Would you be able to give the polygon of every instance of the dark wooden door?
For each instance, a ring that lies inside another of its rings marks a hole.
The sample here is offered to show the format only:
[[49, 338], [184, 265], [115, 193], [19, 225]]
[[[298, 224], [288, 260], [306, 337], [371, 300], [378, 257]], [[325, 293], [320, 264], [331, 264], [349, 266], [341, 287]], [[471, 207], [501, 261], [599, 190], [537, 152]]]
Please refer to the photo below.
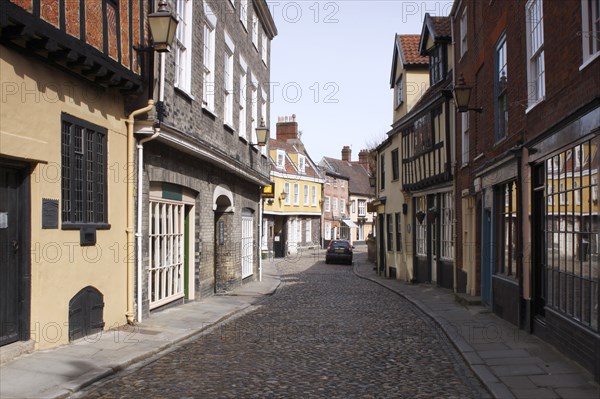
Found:
[[103, 307], [104, 309], [103, 295], [93, 287], [89, 286], [83, 289], [72, 298], [69, 303], [69, 340], [74, 340], [86, 336], [98, 333], [102, 331], [105, 324], [103, 320]]
[[20, 340], [22, 331], [22, 304], [23, 294], [22, 289], [24, 271], [22, 266], [23, 256], [23, 235], [21, 230], [25, 227], [25, 220], [21, 220], [20, 210], [22, 206], [20, 192], [23, 181], [20, 170], [7, 167], [0, 166], [0, 346]]

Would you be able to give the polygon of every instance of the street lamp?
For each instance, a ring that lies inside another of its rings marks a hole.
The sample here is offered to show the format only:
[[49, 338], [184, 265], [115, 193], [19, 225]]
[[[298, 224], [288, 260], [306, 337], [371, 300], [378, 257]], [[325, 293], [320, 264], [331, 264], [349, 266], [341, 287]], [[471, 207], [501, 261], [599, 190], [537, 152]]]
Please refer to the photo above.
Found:
[[168, 10], [168, 4], [166, 0], [160, 0], [158, 10], [148, 15], [149, 26], [151, 31], [154, 50], [157, 52], [169, 52], [171, 43], [172, 43], [175, 35], [178, 23], [177, 18]]
[[375, 176], [371, 176], [370, 175], [369, 180], [370, 187], [375, 187], [376, 185], [376, 178]]
[[263, 117], [261, 120], [260, 127], [256, 128], [255, 131], [256, 131], [257, 143], [252, 145], [257, 145], [262, 147], [265, 146], [268, 140], [269, 136], [269, 129], [265, 126], [265, 122]]
[[474, 111], [479, 113], [483, 112], [481, 107], [475, 108], [470, 108], [468, 107], [470, 99], [472, 87], [466, 85], [462, 72], [458, 79], [457, 83], [454, 87], [453, 92], [454, 101], [457, 108], [457, 111], [462, 113], [469, 111]]

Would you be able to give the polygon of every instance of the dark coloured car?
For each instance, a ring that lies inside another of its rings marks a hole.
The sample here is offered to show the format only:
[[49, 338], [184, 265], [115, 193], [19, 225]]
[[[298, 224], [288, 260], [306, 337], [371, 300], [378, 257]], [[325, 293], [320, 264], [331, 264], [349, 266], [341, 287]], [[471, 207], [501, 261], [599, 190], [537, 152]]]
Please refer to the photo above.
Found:
[[352, 264], [353, 254], [353, 247], [349, 241], [343, 240], [332, 240], [329, 244], [326, 252], [325, 261], [328, 264], [334, 262], [341, 262], [349, 264]]

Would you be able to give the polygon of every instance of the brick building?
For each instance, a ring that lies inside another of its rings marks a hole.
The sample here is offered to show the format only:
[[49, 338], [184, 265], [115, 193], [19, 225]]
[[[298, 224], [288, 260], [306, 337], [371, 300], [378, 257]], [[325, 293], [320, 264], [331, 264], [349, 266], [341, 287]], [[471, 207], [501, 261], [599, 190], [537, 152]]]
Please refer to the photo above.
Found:
[[[259, 274], [259, 253], [261, 209], [261, 187], [268, 185], [270, 165], [266, 150], [257, 146], [255, 131], [262, 119], [269, 126], [269, 79], [270, 41], [278, 34], [265, 0], [202, 2], [179, 0], [169, 2], [179, 22], [172, 49], [162, 62], [158, 56], [154, 62], [151, 96], [162, 105], [156, 117], [160, 123], [155, 125], [154, 120], [139, 120], [136, 124], [140, 165], [139, 229], [141, 245], [138, 260], [138, 283], [137, 300], [141, 318], [158, 308], [229, 291]], [[165, 81], [163, 93], [160, 86], [161, 78]]]
[[530, 0], [513, 3], [497, 2], [456, 1], [452, 10], [457, 80], [462, 75], [467, 85], [472, 87], [470, 107], [481, 108], [481, 112], [465, 112], [457, 116], [456, 174], [457, 228], [457, 249], [458, 289], [477, 295], [498, 315], [550, 342], [584, 366], [600, 380], [600, 357], [598, 268], [599, 264], [598, 149], [600, 129], [600, 78], [599, 1], [556, 2], [545, 0]]
[[145, 45], [148, 35], [142, 23], [146, 14], [146, 1], [84, 1], [2, 0], [0, 4], [0, 79], [2, 83], [2, 103], [0, 110], [0, 341], [3, 361], [17, 353], [61, 345], [78, 338], [134, 321], [133, 283], [133, 259], [129, 256], [127, 243], [133, 241], [133, 195], [129, 195], [128, 165], [134, 162], [128, 150], [127, 116], [136, 108], [146, 105], [147, 98], [141, 95], [143, 84], [141, 58], [135, 49]]

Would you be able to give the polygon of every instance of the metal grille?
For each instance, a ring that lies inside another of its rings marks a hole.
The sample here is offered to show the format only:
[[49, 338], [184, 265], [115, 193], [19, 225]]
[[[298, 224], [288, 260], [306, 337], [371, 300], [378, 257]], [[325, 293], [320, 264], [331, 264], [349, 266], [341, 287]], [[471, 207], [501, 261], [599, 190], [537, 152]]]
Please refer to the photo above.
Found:
[[253, 216], [242, 216], [242, 246], [241, 250], [242, 262], [242, 278], [250, 277], [253, 273], [253, 249], [254, 245], [253, 240]]
[[71, 206], [71, 156], [70, 158], [71, 137], [70, 133], [72, 125], [70, 123], [62, 121], [62, 147], [61, 159], [62, 163], [62, 183], [61, 181], [62, 189], [62, 221], [70, 220]]
[[599, 263], [598, 248], [600, 229], [600, 221], [598, 215], [598, 155], [596, 142], [589, 141], [568, 149], [546, 160], [545, 207], [546, 268], [542, 284], [546, 299], [546, 304], [579, 323], [598, 331], [598, 275]]
[[183, 297], [184, 293], [184, 204], [159, 201], [150, 201], [150, 208], [148, 286], [150, 301], [150, 310]]

